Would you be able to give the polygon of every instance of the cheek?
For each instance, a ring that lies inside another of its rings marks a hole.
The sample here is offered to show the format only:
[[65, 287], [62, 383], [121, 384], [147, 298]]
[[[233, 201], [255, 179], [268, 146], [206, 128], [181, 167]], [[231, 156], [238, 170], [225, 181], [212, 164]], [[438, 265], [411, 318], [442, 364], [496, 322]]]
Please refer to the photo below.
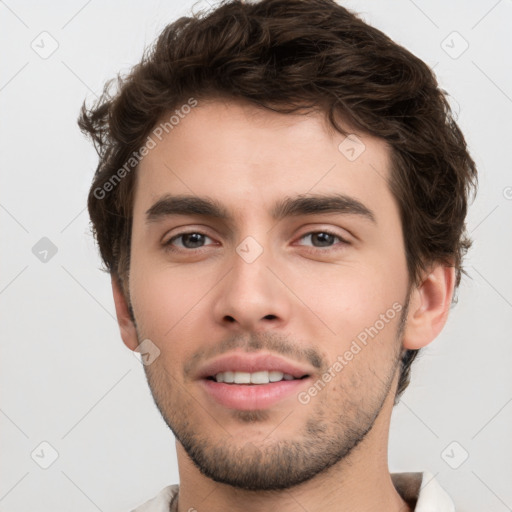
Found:
[[334, 376], [332, 385], [348, 389], [365, 389], [368, 396], [384, 386], [396, 356], [399, 345], [396, 338], [405, 292], [405, 284], [397, 275], [367, 266], [363, 268], [345, 268], [337, 271], [337, 277], [331, 276], [326, 293], [321, 293], [311, 285], [310, 291], [316, 293], [318, 304], [318, 314], [335, 334], [329, 334], [323, 342]]
[[183, 272], [171, 269], [145, 269], [140, 264], [137, 268], [133, 268], [130, 277], [130, 288], [133, 308], [141, 333], [148, 337], [164, 341], [182, 332], [183, 327], [191, 323], [191, 318], [194, 314], [194, 307], [198, 302], [203, 294], [204, 283], [193, 276], [184, 276]]
[[357, 266], [336, 266], [303, 282], [301, 296], [305, 297], [304, 303], [313, 309], [341, 342], [346, 342], [355, 337], [366, 328], [370, 327], [397, 302], [403, 300], [406, 285], [396, 276], [377, 268]]

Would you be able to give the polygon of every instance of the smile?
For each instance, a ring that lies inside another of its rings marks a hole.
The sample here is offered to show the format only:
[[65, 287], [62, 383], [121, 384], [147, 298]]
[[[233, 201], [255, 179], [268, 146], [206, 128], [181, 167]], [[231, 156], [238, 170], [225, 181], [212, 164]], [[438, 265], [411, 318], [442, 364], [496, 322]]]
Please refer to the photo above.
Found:
[[220, 383], [239, 384], [268, 384], [274, 382], [298, 380], [308, 377], [308, 375], [304, 375], [301, 377], [295, 377], [290, 374], [284, 373], [280, 371], [266, 370], [249, 373], [251, 372], [237, 371], [230, 371], [220, 372], [213, 376], [208, 378]]

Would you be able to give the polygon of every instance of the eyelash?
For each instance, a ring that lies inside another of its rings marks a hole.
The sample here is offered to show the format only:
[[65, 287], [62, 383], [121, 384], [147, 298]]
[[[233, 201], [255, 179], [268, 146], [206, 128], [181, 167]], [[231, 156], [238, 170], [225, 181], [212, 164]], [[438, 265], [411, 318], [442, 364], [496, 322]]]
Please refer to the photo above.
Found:
[[[182, 251], [187, 252], [200, 251], [207, 248], [205, 247], [200, 247], [195, 249], [181, 248], [177, 248], [172, 245], [172, 242], [183, 237], [184, 236], [193, 234], [197, 234], [212, 239], [208, 235], [200, 231], [188, 231], [176, 234], [163, 244], [165, 249], [172, 252], [178, 252]], [[311, 231], [306, 233], [298, 239], [301, 240], [308, 236], [316, 234], [326, 234], [338, 239], [341, 245], [349, 245], [349, 242], [337, 234], [328, 230], [320, 230], [316, 231]], [[322, 247], [310, 247], [310, 250], [321, 250], [321, 252], [328, 252], [339, 249], [333, 246], [324, 248]]]

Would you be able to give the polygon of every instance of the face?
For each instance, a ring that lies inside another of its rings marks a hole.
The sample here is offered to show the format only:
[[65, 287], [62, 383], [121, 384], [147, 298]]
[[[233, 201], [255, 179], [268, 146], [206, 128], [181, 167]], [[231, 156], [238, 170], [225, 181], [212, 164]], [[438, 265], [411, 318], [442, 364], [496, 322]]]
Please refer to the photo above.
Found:
[[329, 130], [322, 114], [298, 115], [277, 114], [241, 102], [202, 101], [150, 151], [139, 166], [135, 191], [129, 286], [129, 295], [139, 342], [147, 340], [161, 352], [152, 363], [144, 366], [153, 396], [161, 414], [190, 458], [206, 477], [237, 487], [256, 490], [289, 488], [350, 457], [354, 446], [363, 443], [395, 387], [401, 351], [401, 331], [408, 295], [408, 276], [398, 207], [388, 188], [389, 150], [384, 141], [360, 133], [357, 140]]

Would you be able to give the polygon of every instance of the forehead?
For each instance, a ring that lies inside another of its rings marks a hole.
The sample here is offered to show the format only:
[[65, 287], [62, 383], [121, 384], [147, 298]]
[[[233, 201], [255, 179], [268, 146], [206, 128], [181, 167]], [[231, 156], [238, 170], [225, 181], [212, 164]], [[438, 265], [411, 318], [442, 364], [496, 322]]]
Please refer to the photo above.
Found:
[[242, 216], [255, 214], [254, 208], [271, 207], [284, 196], [339, 193], [356, 198], [362, 203], [370, 202], [379, 208], [379, 203], [393, 202], [387, 183], [389, 172], [389, 148], [383, 140], [353, 131], [347, 125], [343, 125], [349, 135], [342, 134], [332, 129], [323, 112], [290, 114], [284, 114], [261, 108], [240, 100], [202, 100], [186, 114], [181, 115], [178, 122], [164, 124], [172, 114], [163, 117], [157, 137], [154, 129], [151, 136], [156, 144], [142, 160], [137, 171], [134, 216], [142, 214], [165, 194], [213, 197]]

